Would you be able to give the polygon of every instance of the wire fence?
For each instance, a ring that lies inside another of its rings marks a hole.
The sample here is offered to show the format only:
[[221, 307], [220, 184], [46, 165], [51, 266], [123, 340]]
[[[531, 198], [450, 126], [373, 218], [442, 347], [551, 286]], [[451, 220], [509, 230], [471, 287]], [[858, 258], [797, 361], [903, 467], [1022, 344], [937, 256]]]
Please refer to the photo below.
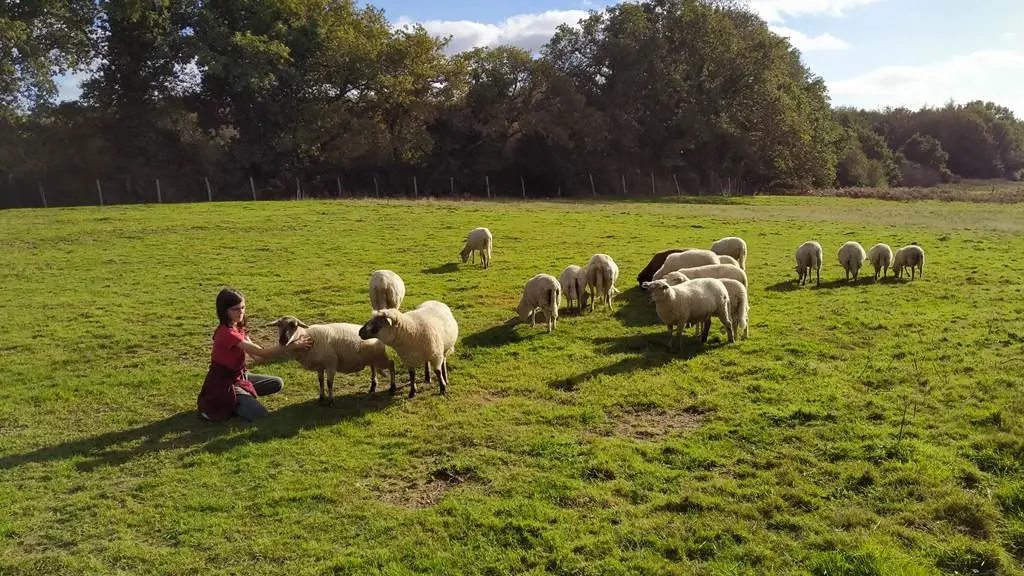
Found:
[[280, 200], [312, 198], [516, 198], [529, 199], [578, 198], [606, 196], [655, 197], [690, 195], [750, 195], [756, 192], [751, 186], [737, 179], [712, 177], [711, 186], [702, 186], [692, 178], [665, 171], [635, 170], [626, 173], [590, 172], [580, 176], [557, 177], [506, 173], [463, 175], [448, 175], [386, 172], [332, 172], [283, 176], [269, 178], [251, 176], [215, 177], [190, 174], [168, 174], [152, 177], [125, 175], [88, 178], [78, 175], [54, 175], [32, 180], [9, 175], [0, 182], [0, 208], [56, 207], [161, 203], [185, 203], [209, 201]]

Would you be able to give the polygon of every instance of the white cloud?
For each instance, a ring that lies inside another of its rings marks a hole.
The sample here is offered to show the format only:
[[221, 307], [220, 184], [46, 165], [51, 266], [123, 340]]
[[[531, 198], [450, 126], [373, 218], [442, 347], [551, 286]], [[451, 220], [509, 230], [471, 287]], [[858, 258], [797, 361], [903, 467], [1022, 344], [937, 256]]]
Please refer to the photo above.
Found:
[[848, 43], [830, 34], [826, 33], [812, 37], [796, 30], [784, 27], [771, 25], [770, 29], [778, 35], [788, 38], [791, 44], [803, 52], [813, 51], [842, 50], [849, 48]]
[[1015, 44], [1018, 39], [1018, 34], [1014, 32], [1006, 32], [1001, 35], [1001, 39], [1008, 44]]
[[749, 6], [764, 19], [770, 23], [781, 23], [786, 16], [821, 15], [827, 15], [839, 17], [844, 15], [844, 10], [876, 3], [883, 0], [748, 0]]
[[[466, 20], [445, 21], [441, 20], [430, 20], [419, 23], [431, 34], [442, 36], [453, 36], [446, 50], [450, 54], [481, 46], [514, 45], [530, 51], [537, 51], [549, 40], [558, 26], [564, 23], [575, 25], [578, 21], [589, 16], [586, 10], [553, 10], [534, 14], [523, 14], [510, 17], [497, 24], [491, 24]], [[414, 23], [402, 16], [395, 24], [400, 27]]]
[[885, 66], [861, 75], [827, 83], [834, 104], [844, 104], [871, 108], [885, 106], [905, 106], [914, 109], [924, 106], [941, 106], [951, 99], [959, 103], [975, 100], [989, 100], [1008, 107], [1019, 116], [1024, 116], [1024, 50], [981, 50], [979, 51], [920, 66]]

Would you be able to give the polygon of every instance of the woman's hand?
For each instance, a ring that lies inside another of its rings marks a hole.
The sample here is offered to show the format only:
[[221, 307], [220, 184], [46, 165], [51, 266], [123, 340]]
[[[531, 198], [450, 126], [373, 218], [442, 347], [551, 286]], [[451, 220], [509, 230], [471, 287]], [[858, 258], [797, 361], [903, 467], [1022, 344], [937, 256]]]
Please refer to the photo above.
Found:
[[311, 337], [306, 333], [304, 333], [298, 338], [290, 342], [286, 346], [286, 350], [290, 351], [298, 349], [308, 349], [312, 346], [313, 342]]

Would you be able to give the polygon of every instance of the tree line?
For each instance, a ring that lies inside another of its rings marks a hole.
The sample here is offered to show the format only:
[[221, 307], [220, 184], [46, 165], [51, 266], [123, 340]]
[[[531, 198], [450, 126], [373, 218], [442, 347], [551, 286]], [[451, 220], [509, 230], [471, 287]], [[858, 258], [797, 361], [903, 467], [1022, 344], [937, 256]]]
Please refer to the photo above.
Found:
[[[367, 192], [484, 195], [485, 185], [497, 193], [554, 196], [599, 193], [746, 193], [841, 186], [927, 186], [964, 178], [1024, 179], [1024, 122], [994, 102], [951, 103], [941, 108], [866, 110], [831, 107], [825, 82], [803, 63], [799, 52], [742, 3], [731, 0], [656, 0], [618, 4], [558, 30], [537, 56], [510, 45], [446, 54], [447, 38], [434, 37], [421, 27], [393, 28], [381, 10], [346, 0], [24, 0], [0, 6], [0, 182], [5, 205], [33, 205], [43, 189], [53, 204], [94, 203], [96, 187], [107, 189], [108, 201], [153, 201], [155, 180], [163, 181], [164, 198], [202, 199], [210, 182], [218, 197], [246, 197], [258, 187], [261, 196], [318, 195]], [[55, 104], [54, 72], [90, 69], [80, 100]]]

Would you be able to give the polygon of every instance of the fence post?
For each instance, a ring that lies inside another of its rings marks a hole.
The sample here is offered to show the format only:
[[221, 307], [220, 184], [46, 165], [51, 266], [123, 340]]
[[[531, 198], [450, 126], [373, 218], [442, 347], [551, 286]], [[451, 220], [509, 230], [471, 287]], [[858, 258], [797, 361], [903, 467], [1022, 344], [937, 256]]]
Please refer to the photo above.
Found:
[[626, 184], [626, 177], [624, 173], [623, 173], [621, 177], [623, 195], [628, 195]]
[[252, 197], [255, 202], [256, 198], [256, 191], [254, 186], [254, 182], [252, 176], [250, 176], [249, 179], [250, 189]]
[[489, 175], [485, 175], [485, 179], [487, 198], [490, 199], [491, 197], [491, 190], [489, 180]]
[[588, 173], [591, 188], [592, 192], [592, 196], [596, 196], [596, 190], [592, 173]]
[[677, 196], [681, 195], [681, 193], [677, 178], [675, 173], [673, 171], [673, 180]]
[[652, 169], [650, 175], [651, 173], [651, 183], [652, 197], [656, 196], [656, 190], [655, 181], [654, 170]]
[[560, 198], [561, 198], [562, 194], [561, 193], [561, 186], [559, 185], [557, 189], [557, 197]]
[[454, 186], [454, 177], [450, 175], [450, 190], [451, 194], [454, 198], [455, 195]]
[[340, 176], [336, 178], [336, 182], [339, 200], [341, 198], [343, 194]]
[[45, 195], [45, 191], [43, 185], [41, 181], [37, 181], [38, 189], [42, 202], [44, 208], [48, 207]]
[[373, 178], [374, 189], [375, 191], [375, 196], [379, 199], [380, 195], [377, 177], [375, 175]]
[[299, 177], [296, 177], [295, 182], [296, 180], [296, 199], [301, 201], [302, 197], [302, 193], [300, 179]]
[[418, 185], [416, 176], [413, 176], [414, 192], [415, 197], [418, 198]]
[[99, 198], [100, 206], [104, 206], [104, 202], [101, 184], [99, 179], [96, 179], [96, 187], [98, 192]]
[[204, 180], [206, 188], [208, 195], [208, 201], [212, 201], [212, 189], [209, 182], [208, 178], [204, 176]]
[[525, 200], [526, 199], [526, 195], [525, 180], [523, 176], [521, 174], [521, 182], [522, 196]]
[[157, 178], [156, 180], [155, 178], [156, 189], [158, 204], [162, 203], [162, 195], [160, 183], [159, 178]]

